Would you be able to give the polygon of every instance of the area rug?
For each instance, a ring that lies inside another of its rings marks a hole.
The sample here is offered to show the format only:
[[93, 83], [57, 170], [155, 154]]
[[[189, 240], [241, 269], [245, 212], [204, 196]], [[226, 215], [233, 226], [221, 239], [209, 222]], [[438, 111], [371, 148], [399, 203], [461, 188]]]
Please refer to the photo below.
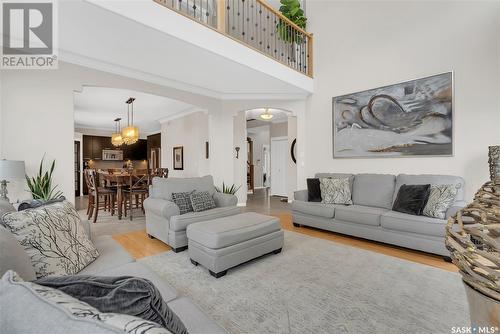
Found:
[[468, 322], [468, 311], [465, 292], [458, 274], [392, 257], [292, 232], [285, 232], [285, 245], [282, 254], [266, 256], [230, 270], [226, 276], [215, 280], [202, 266], [195, 267], [191, 264], [187, 252], [178, 253], [168, 252], [146, 258], [140, 261], [149, 266], [182, 294], [188, 296], [202, 309], [230, 333], [285, 334], [380, 333], [396, 333], [400, 334], [419, 333], [450, 333], [453, 326], [465, 326]]
[[[113, 235], [131, 232], [145, 229], [145, 219], [144, 215], [141, 210], [134, 210], [134, 217], [131, 222], [128, 217], [123, 217], [120, 221], [116, 214], [112, 216], [109, 212], [104, 212], [106, 211], [99, 212], [98, 218], [96, 223], [94, 224], [92, 219], [90, 219], [90, 226], [92, 233], [94, 237], [106, 235]], [[85, 221], [89, 221], [85, 210], [78, 210], [81, 219]]]

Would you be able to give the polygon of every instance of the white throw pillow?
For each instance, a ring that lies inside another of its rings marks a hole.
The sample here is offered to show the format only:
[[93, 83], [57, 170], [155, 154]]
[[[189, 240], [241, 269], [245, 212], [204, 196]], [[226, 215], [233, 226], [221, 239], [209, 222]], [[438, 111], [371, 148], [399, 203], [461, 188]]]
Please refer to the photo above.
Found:
[[71, 275], [76, 274], [96, 259], [100, 254], [89, 239], [81, 223], [80, 217], [71, 203], [64, 201], [32, 209], [16, 212], [8, 213], [3, 216], [3, 224], [16, 238], [27, 253], [34, 268], [37, 278], [53, 275]]
[[322, 201], [322, 203], [329, 204], [341, 204], [348, 205], [353, 204], [352, 199], [350, 185], [350, 178], [349, 177], [345, 178], [320, 178], [320, 186]]
[[446, 219], [446, 211], [451, 207], [455, 200], [459, 187], [459, 186], [453, 184], [439, 185], [432, 184], [430, 190], [430, 194], [427, 202], [423, 210], [423, 215], [425, 216], [437, 218], [442, 219]]

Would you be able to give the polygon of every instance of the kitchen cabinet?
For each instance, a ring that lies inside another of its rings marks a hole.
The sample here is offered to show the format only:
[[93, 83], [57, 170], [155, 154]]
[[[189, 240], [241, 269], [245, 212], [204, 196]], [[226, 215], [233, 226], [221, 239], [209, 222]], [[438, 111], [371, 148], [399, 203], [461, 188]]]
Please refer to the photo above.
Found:
[[124, 160], [147, 160], [147, 140], [141, 139], [136, 143], [131, 145], [123, 145], [120, 147], [114, 147], [111, 143], [111, 137], [97, 136], [93, 136], [83, 135], [83, 160], [102, 160], [102, 151], [106, 149], [123, 150], [123, 156]]
[[82, 147], [83, 153], [83, 158], [84, 160], [88, 160], [92, 159], [92, 147], [93, 143], [92, 136], [83, 135], [83, 149]]
[[124, 159], [127, 160], [146, 160], [147, 158], [147, 140], [141, 139], [135, 143], [131, 145], [123, 145]]

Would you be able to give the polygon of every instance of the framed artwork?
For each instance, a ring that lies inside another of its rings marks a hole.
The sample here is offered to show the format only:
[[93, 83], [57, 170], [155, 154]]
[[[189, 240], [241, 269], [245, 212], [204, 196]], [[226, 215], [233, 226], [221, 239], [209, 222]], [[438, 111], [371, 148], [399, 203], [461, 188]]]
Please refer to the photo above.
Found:
[[339, 96], [333, 98], [333, 158], [365, 158], [423, 156], [453, 156], [453, 72], [448, 72], [432, 76], [360, 92]]
[[183, 162], [183, 146], [178, 146], [180, 147], [174, 147], [173, 150], [173, 169], [176, 170], [182, 170], [184, 169]]

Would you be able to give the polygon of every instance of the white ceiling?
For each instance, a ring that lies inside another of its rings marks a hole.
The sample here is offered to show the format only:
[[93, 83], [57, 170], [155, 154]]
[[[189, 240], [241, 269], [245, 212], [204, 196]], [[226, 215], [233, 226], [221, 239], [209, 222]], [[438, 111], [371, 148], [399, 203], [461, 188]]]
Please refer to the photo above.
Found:
[[125, 102], [129, 97], [137, 98], [134, 102], [134, 124], [139, 127], [141, 134], [149, 134], [158, 132], [160, 128], [159, 120], [190, 109], [195, 108], [192, 105], [172, 99], [140, 92], [129, 90], [100, 87], [85, 87], [81, 93], [74, 93], [75, 128], [80, 128], [106, 130], [114, 130], [114, 119], [120, 117], [122, 118], [121, 124], [123, 128], [127, 123], [127, 106]]

